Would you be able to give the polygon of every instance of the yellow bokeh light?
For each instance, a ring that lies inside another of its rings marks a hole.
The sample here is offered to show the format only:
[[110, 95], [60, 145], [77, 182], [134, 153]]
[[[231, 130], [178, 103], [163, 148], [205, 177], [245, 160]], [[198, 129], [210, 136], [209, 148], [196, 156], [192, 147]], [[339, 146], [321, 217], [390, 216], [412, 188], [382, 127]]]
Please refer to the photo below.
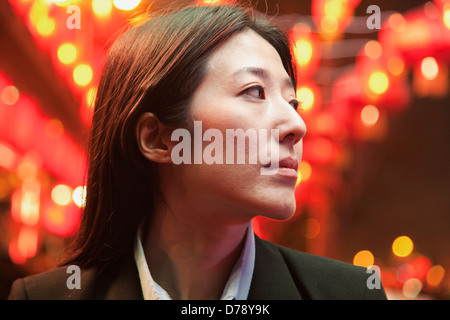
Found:
[[375, 60], [379, 58], [381, 56], [382, 52], [382, 48], [381, 44], [377, 41], [375, 40], [371, 40], [366, 43], [364, 47], [364, 51], [366, 55], [367, 56], [372, 59]]
[[394, 240], [392, 247], [392, 250], [395, 255], [399, 257], [406, 257], [412, 253], [414, 247], [413, 242], [408, 236], [400, 236]]
[[69, 204], [71, 200], [72, 196], [72, 190], [69, 186], [61, 184], [54, 187], [51, 192], [51, 197], [52, 199], [56, 204], [64, 206]]
[[428, 80], [432, 80], [436, 78], [439, 72], [439, 67], [435, 58], [431, 57], [427, 57], [422, 60], [421, 67], [421, 71], [424, 78]]
[[64, 43], [58, 48], [57, 52], [57, 56], [59, 61], [64, 64], [69, 64], [73, 63], [76, 59], [77, 55], [77, 51], [76, 46], [70, 43]]
[[299, 169], [300, 172], [302, 177], [302, 181], [306, 181], [307, 180], [311, 177], [312, 171], [311, 165], [307, 162], [306, 161], [302, 161], [300, 164]]
[[113, 3], [112, 5], [112, 0], [93, 0], [92, 3], [92, 9], [95, 15], [99, 17], [107, 17], [111, 14]]
[[0, 99], [4, 104], [12, 106], [12, 105], [16, 104], [19, 98], [19, 90], [14, 86], [5, 86], [7, 87], [3, 88], [0, 94]]
[[353, 264], [359, 266], [365, 267], [367, 268], [373, 265], [374, 263], [374, 257], [372, 253], [368, 250], [362, 250], [355, 254], [355, 255], [353, 259]]
[[126, 11], [135, 9], [139, 4], [142, 1], [140, 0], [115, 0], [113, 1], [116, 8]]
[[361, 119], [363, 124], [368, 127], [372, 126], [376, 124], [379, 118], [379, 111], [377, 107], [373, 105], [367, 105], [362, 109], [361, 114]]
[[387, 75], [382, 71], [374, 71], [369, 77], [368, 83], [369, 87], [370, 90], [374, 93], [379, 95], [385, 93], [389, 86], [389, 79]]
[[[55, 4], [56, 6], [66, 8], [70, 6], [70, 5], [77, 4], [77, 2], [80, 0], [46, 0], [47, 3], [51, 4]], [[40, 0], [42, 1], [44, 0]]]
[[297, 186], [301, 183], [302, 179], [302, 175], [300, 171], [298, 171], [297, 174], [296, 186]]
[[326, 1], [324, 5], [324, 12], [325, 16], [332, 16], [338, 18], [342, 17], [346, 11], [344, 6], [346, 5], [345, 1], [337, 0], [331, 1]]
[[37, 22], [36, 25], [36, 29], [38, 33], [42, 36], [48, 36], [52, 34], [55, 30], [56, 26], [55, 20], [51, 18], [46, 16], [42, 16]]
[[306, 111], [311, 109], [313, 107], [315, 98], [313, 92], [310, 88], [306, 87], [302, 87], [297, 90], [297, 96], [301, 104], [302, 109]]
[[308, 64], [311, 60], [313, 53], [313, 48], [311, 42], [305, 39], [301, 39], [297, 41], [296, 42], [294, 48], [294, 52], [296, 60], [300, 66], [304, 66]]
[[41, 184], [35, 180], [31, 181], [31, 180], [22, 184], [22, 193], [20, 207], [20, 219], [24, 224], [31, 225], [36, 225], [39, 220], [40, 210], [40, 196]]
[[403, 60], [400, 57], [394, 56], [390, 58], [389, 58], [387, 62], [387, 68], [389, 72], [393, 75], [397, 76], [403, 73], [403, 72], [405, 68], [405, 64]]
[[47, 0], [48, 3], [61, 4], [66, 3], [64, 2], [68, 2], [65, 0]]
[[37, 26], [38, 22], [41, 18], [49, 16], [48, 15], [48, 4], [44, 1], [40, 0], [42, 1], [33, 1], [29, 13], [29, 19], [32, 25]]
[[93, 72], [91, 67], [89, 65], [85, 64], [80, 64], [75, 67], [75, 68], [73, 72], [73, 78], [76, 84], [77, 84], [81, 86], [85, 86], [89, 84], [92, 80], [93, 76]]
[[307, 180], [311, 177], [312, 171], [311, 165], [307, 162], [306, 161], [302, 161], [300, 164], [298, 172], [297, 183], [296, 181], [296, 186], [300, 184], [302, 181], [306, 181]]
[[444, 6], [443, 19], [444, 24], [449, 30], [450, 28], [450, 4], [448, 3], [447, 2]]
[[86, 194], [86, 186], [79, 186], [75, 188], [72, 195], [72, 199], [75, 204], [80, 208], [85, 206]]

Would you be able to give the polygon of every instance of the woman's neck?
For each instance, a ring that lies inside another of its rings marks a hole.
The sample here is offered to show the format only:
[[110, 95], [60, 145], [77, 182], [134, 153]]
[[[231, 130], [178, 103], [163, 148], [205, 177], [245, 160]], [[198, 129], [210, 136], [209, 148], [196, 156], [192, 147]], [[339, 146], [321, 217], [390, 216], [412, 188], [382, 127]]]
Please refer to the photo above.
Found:
[[172, 299], [219, 299], [225, 286], [232, 269], [242, 250], [245, 236], [249, 221], [232, 224], [227, 224], [211, 217], [218, 217], [214, 213], [209, 215], [209, 219], [200, 217], [198, 213], [194, 216], [191, 212], [173, 212], [162, 208], [155, 210], [146, 229], [146, 235], [143, 241], [145, 255], [153, 278], [160, 286], [168, 292]]

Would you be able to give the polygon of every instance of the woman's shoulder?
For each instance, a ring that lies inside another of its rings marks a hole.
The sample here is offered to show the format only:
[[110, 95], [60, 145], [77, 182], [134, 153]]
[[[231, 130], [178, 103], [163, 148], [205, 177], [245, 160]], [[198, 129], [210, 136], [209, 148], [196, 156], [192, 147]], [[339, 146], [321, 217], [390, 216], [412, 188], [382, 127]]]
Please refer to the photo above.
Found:
[[142, 293], [139, 280], [138, 272], [132, 256], [126, 254], [119, 259], [93, 264], [85, 267], [74, 264], [58, 267], [48, 271], [16, 280], [13, 282], [8, 299], [13, 300], [127, 300], [137, 300], [142, 299]]
[[358, 274], [362, 272], [365, 273], [366, 269], [349, 263], [313, 254], [300, 251], [276, 244], [267, 240], [259, 239], [266, 250], [279, 254], [282, 256], [286, 263], [293, 267], [293, 270], [304, 269], [310, 273], [317, 273], [342, 272], [346, 273], [348, 272], [352, 274], [356, 273]]
[[13, 300], [57, 300], [80, 299], [90, 299], [92, 283], [96, 277], [97, 273], [96, 268], [90, 268], [80, 269], [78, 266], [70, 265], [69, 266], [57, 267], [51, 270], [40, 273], [15, 280], [12, 285], [8, 299]]
[[324, 274], [330, 273], [357, 274], [366, 273], [367, 269], [362, 267], [351, 264], [350, 263], [334, 259], [327, 257], [300, 251], [281, 246], [276, 245], [279, 251], [285, 259], [286, 261], [290, 263], [294, 266], [303, 268], [309, 272]]
[[261, 246], [281, 258], [294, 282], [296, 286], [305, 298], [314, 299], [386, 299], [386, 297], [379, 276], [371, 270], [345, 262], [326, 257], [298, 251], [263, 240]]

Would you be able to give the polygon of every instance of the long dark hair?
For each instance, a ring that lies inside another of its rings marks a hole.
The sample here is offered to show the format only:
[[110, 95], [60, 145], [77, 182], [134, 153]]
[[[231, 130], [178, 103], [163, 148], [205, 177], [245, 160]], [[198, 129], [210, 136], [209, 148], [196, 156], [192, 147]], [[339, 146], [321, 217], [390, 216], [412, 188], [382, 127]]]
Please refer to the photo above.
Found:
[[251, 29], [268, 41], [278, 52], [289, 77], [296, 83], [289, 42], [285, 34], [265, 19], [256, 18], [249, 9], [236, 6], [191, 6], [160, 14], [152, 14], [146, 22], [127, 31], [114, 43], [109, 51], [98, 88], [93, 117], [88, 157], [87, 194], [81, 225], [71, 246], [70, 257], [66, 262], [84, 267], [111, 262], [132, 250], [138, 226], [143, 219], [152, 212], [154, 201], [158, 194], [158, 173], [151, 161], [144, 158], [138, 148], [135, 130], [137, 121], [144, 112], [153, 112], [163, 124], [173, 127], [188, 126], [190, 99], [204, 77], [206, 61], [213, 50], [233, 35], [246, 29]]

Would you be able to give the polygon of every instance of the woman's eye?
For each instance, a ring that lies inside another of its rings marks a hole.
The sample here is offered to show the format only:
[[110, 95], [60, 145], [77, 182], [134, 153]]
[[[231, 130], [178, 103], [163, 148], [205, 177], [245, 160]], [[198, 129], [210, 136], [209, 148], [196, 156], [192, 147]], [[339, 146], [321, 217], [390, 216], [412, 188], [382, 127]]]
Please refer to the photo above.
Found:
[[265, 90], [262, 86], [258, 85], [255, 85], [243, 91], [243, 95], [244, 94], [257, 99], [263, 100], [266, 98], [265, 94]]

